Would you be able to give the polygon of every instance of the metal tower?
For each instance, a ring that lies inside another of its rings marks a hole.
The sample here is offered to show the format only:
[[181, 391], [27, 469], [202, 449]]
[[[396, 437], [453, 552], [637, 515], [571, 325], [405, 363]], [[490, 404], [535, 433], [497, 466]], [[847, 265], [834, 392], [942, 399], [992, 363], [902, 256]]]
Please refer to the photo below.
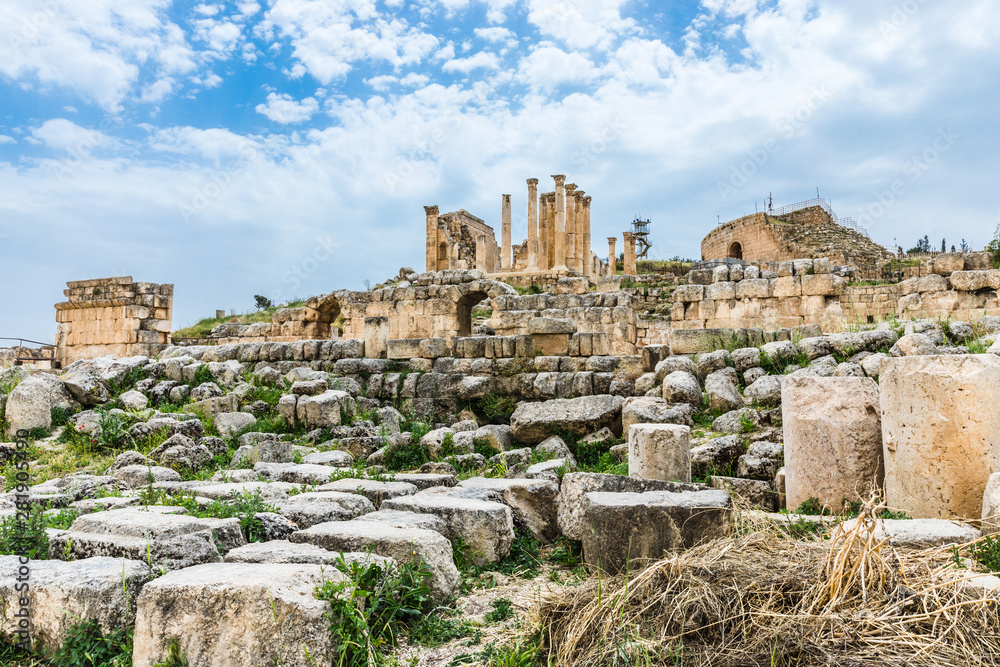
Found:
[[632, 221], [631, 232], [635, 235], [636, 241], [636, 259], [642, 259], [646, 257], [651, 246], [648, 239], [649, 233], [649, 226], [652, 222], [648, 219], [644, 220], [638, 217]]

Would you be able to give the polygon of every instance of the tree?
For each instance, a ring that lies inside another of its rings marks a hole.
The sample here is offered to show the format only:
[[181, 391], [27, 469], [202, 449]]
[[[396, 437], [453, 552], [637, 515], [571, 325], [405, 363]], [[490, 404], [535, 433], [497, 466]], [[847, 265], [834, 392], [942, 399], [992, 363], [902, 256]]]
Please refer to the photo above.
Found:
[[270, 308], [273, 306], [271, 300], [264, 296], [260, 295], [254, 295], [255, 303], [257, 309], [260, 310]]
[[946, 252], [946, 241], [944, 237], [942, 240], [941, 248], [941, 252], [944, 253]]
[[950, 252], [953, 253], [957, 252], [956, 251], [956, 248], [954, 244], [953, 246], [952, 244]]
[[969, 252], [970, 248], [964, 238], [962, 238], [960, 244], [960, 252], [964, 254]]
[[1000, 268], [1000, 225], [998, 225], [995, 231], [993, 238], [986, 247], [987, 252], [991, 253], [992, 264], [994, 268]]

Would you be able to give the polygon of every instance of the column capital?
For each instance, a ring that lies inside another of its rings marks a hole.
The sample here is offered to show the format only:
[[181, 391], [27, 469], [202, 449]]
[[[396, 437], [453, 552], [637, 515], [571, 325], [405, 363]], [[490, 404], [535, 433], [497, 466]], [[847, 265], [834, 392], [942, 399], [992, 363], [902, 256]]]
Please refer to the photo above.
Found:
[[502, 194], [502, 199], [505, 201], [510, 201], [510, 200], [512, 196], [511, 194]]
[[569, 183], [564, 186], [568, 194], [572, 195], [571, 194], [576, 191], [577, 185], [574, 183]]
[[439, 205], [433, 205], [431, 206], [424, 206], [425, 212], [428, 215], [435, 215], [439, 213]]
[[584, 205], [589, 208], [591, 203], [592, 198], [591, 196], [587, 196], [585, 197], [584, 198]]
[[617, 238], [618, 237], [607, 237], [607, 241], [612, 245], [616, 244]]
[[626, 242], [633, 240], [635, 235], [631, 232], [623, 232], [623, 237]]
[[553, 178], [557, 186], [563, 186], [565, 183], [566, 175], [552, 175], [551, 177]]
[[535, 178], [530, 178], [526, 181], [529, 186], [537, 186], [539, 182], [539, 179]]

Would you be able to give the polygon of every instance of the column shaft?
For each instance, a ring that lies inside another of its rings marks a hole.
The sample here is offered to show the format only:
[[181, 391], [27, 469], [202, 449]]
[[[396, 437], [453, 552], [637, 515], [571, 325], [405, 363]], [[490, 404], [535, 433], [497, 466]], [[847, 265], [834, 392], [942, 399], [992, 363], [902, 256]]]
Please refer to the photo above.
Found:
[[564, 175], [553, 175], [556, 186], [554, 219], [555, 235], [554, 262], [553, 269], [557, 271], [567, 271], [566, 259], [567, 255], [566, 242], [567, 244], [565, 177]]
[[609, 246], [607, 274], [609, 276], [614, 276], [616, 273], [616, 237], [608, 237], [607, 239]]
[[511, 195], [505, 193], [502, 197], [502, 228], [501, 271], [510, 271], [512, 266], [511, 249]]
[[432, 206], [425, 206], [426, 224], [426, 271], [434, 271], [438, 270], [437, 266], [438, 240], [438, 223], [439, 207], [436, 205]]
[[528, 261], [527, 267], [529, 271], [536, 271], [539, 267], [538, 211], [537, 192], [538, 179], [532, 178], [527, 180], [528, 190], [528, 234], [527, 239]]

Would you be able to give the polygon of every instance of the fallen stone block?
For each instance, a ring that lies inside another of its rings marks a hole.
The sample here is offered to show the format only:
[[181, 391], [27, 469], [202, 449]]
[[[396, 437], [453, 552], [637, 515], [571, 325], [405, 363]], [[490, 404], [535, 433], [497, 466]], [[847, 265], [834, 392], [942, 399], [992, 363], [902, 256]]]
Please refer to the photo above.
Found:
[[139, 597], [134, 637], [133, 667], [152, 667], [166, 656], [168, 642], [176, 636], [182, 653], [192, 665], [212, 665], [216, 667], [241, 667], [254, 664], [279, 664], [285, 667], [307, 667], [318, 664], [332, 664], [337, 653], [330, 631], [329, 602], [317, 599], [312, 592], [326, 580], [341, 581], [345, 576], [333, 568], [318, 565], [226, 563], [202, 565], [168, 573], [146, 585]]
[[329, 482], [318, 487], [318, 491], [334, 491], [358, 494], [368, 499], [377, 510], [385, 500], [393, 498], [412, 495], [418, 492], [418, 488], [413, 484], [402, 482], [384, 482], [366, 479], [350, 478], [345, 478], [333, 482]]
[[713, 488], [729, 492], [737, 503], [754, 508], [758, 508], [768, 512], [775, 512], [778, 508], [778, 494], [773, 490], [769, 482], [755, 479], [747, 479], [736, 477], [713, 476], [708, 480]]
[[2, 608], [3, 636], [10, 637], [19, 620], [14, 615], [20, 609], [20, 598], [27, 597], [30, 614], [30, 635], [34, 646], [49, 653], [62, 645], [70, 627], [85, 621], [96, 621], [106, 634], [128, 624], [135, 611], [135, 599], [149, 577], [149, 567], [143, 561], [109, 557], [95, 557], [66, 562], [59, 560], [34, 560], [30, 562], [30, 584], [26, 590], [16, 590], [22, 565], [18, 556], [1, 556], [0, 561], [0, 604]]
[[273, 505], [278, 508], [280, 514], [295, 522], [300, 529], [331, 521], [348, 521], [375, 510], [374, 506], [365, 496], [335, 491], [319, 491], [299, 494], [284, 500], [275, 501]]
[[549, 436], [563, 432], [579, 436], [583, 436], [605, 427], [610, 428], [616, 435], [621, 433], [621, 411], [624, 400], [621, 396], [598, 395], [569, 399], [557, 399], [535, 403], [521, 403], [511, 416], [511, 425], [515, 439], [526, 444], [537, 444]]
[[449, 494], [446, 489], [429, 489], [411, 496], [396, 498], [383, 502], [382, 508], [430, 514], [440, 517], [445, 523], [448, 538], [453, 542], [461, 538], [468, 549], [471, 561], [478, 564], [499, 562], [508, 555], [514, 539], [513, 516], [510, 507], [499, 503], [458, 497]]
[[500, 493], [504, 503], [511, 507], [515, 518], [527, 528], [535, 538], [541, 541], [550, 541], [558, 537], [559, 531], [557, 520], [559, 485], [550, 480], [528, 479], [502, 479], [475, 477], [459, 482], [459, 488], [484, 489]]
[[395, 527], [385, 522], [359, 519], [346, 522], [331, 522], [317, 525], [292, 534], [289, 539], [292, 543], [309, 543], [331, 551], [356, 552], [371, 552], [381, 556], [392, 558], [401, 563], [423, 561], [433, 574], [427, 585], [438, 600], [449, 599], [458, 593], [460, 585], [460, 577], [453, 560], [451, 543], [439, 532], [424, 529]]
[[634, 424], [628, 430], [629, 449], [628, 462], [630, 476], [645, 479], [686, 482], [691, 482], [690, 439], [690, 429], [686, 426], [663, 424]]
[[627, 569], [638, 570], [644, 561], [662, 558], [665, 553], [690, 548], [706, 541], [725, 537], [730, 532], [732, 503], [728, 493], [716, 490], [694, 491], [650, 491], [643, 493], [620, 493], [590, 492], [585, 495], [584, 521], [587, 528], [583, 537], [584, 560], [591, 566], [608, 573], [616, 574]]
[[[968, 524], [941, 519], [881, 519], [877, 521], [874, 533], [874, 539], [879, 542], [887, 540], [892, 546], [915, 549], [923, 549], [954, 544], [961, 545], [980, 539], [983, 533]], [[850, 531], [856, 526], [858, 519], [853, 519], [844, 523], [843, 530]]]
[[584, 520], [586, 504], [584, 496], [590, 492], [607, 492], [620, 493], [624, 492], [641, 493], [649, 491], [695, 491], [708, 489], [705, 485], [688, 484], [666, 481], [638, 479], [619, 475], [581, 472], [566, 474], [563, 478], [559, 489], [557, 523], [564, 536], [577, 541], [582, 540], [587, 529]]
[[266, 542], [251, 543], [239, 548], [231, 550], [225, 557], [225, 563], [283, 563], [333, 565], [341, 558], [348, 564], [355, 562], [366, 564], [377, 564], [383, 567], [393, 569], [397, 566], [394, 559], [361, 552], [333, 552], [308, 543], [295, 543], [285, 540], [274, 540]]

